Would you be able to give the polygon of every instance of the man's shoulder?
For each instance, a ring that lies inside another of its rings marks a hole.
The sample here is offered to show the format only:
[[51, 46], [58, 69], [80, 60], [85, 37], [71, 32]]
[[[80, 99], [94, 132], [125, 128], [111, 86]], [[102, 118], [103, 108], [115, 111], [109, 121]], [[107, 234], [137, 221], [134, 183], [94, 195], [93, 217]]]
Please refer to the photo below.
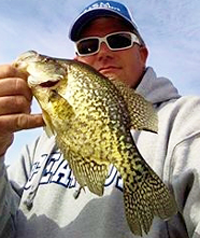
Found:
[[160, 108], [158, 109], [159, 121], [160, 124], [167, 126], [170, 131], [175, 133], [177, 138], [179, 134], [181, 139], [182, 138], [194, 135], [200, 134], [200, 97], [198, 96], [183, 96], [179, 98], [171, 100], [160, 105]]

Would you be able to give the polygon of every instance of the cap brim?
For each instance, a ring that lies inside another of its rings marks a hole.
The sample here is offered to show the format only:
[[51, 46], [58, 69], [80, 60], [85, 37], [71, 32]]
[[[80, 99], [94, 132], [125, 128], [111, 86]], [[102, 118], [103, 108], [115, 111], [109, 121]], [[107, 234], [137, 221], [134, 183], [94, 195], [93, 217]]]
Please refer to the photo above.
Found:
[[69, 38], [73, 41], [77, 41], [79, 38], [80, 33], [85, 25], [89, 23], [90, 21], [95, 19], [96, 18], [106, 16], [115, 16], [119, 17], [124, 21], [126, 22], [132, 27], [136, 30], [137, 30], [136, 24], [135, 26], [134, 23], [120, 14], [121, 13], [116, 13], [116, 11], [109, 10], [105, 9], [94, 9], [92, 10], [82, 14], [76, 19], [75, 20], [73, 25], [72, 23], [72, 26], [69, 32]]

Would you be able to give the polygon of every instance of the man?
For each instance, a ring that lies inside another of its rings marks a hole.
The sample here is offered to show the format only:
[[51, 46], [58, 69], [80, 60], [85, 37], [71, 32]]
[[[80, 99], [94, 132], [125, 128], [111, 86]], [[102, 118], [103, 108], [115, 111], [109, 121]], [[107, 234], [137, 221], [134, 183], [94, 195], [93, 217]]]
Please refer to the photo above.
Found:
[[[164, 78], [158, 78], [151, 67], [146, 67], [146, 62], [148, 51], [142, 38], [127, 8], [121, 3], [109, 1], [97, 1], [86, 8], [76, 19], [70, 31], [70, 39], [76, 42], [76, 59], [92, 66], [100, 72], [111, 79], [120, 79], [139, 93], [152, 102], [158, 114], [159, 122], [159, 130], [158, 134], [146, 132], [132, 132], [133, 136], [140, 151], [145, 159], [169, 187], [176, 200], [179, 212], [170, 221], [162, 221], [156, 217], [149, 233], [146, 237], [156, 238], [161, 237], [191, 238], [200, 237], [200, 187], [199, 182], [200, 168], [199, 164], [200, 146], [200, 98], [194, 97], [181, 97], [170, 81]], [[0, 69], [0, 153], [1, 157], [0, 164], [0, 237], [27, 237], [31, 238], [60, 237], [80, 238], [136, 237], [131, 232], [127, 224], [124, 212], [122, 187], [122, 182], [115, 168], [112, 167], [106, 180], [104, 196], [100, 198], [87, 190], [82, 192], [76, 200], [73, 195], [78, 186], [72, 175], [67, 162], [55, 147], [54, 139], [48, 139], [44, 133], [32, 146], [26, 146], [20, 158], [6, 171], [4, 163], [4, 156], [12, 141], [14, 132], [23, 129], [43, 126], [42, 115], [30, 115], [31, 93], [26, 83], [26, 76], [17, 71], [9, 65], [2, 65]]]

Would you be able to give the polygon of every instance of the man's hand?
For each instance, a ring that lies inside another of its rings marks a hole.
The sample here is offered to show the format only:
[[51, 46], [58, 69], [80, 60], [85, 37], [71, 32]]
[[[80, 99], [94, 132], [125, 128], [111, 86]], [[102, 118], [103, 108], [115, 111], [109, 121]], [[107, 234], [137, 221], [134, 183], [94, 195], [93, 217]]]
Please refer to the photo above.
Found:
[[44, 125], [44, 123], [41, 114], [30, 115], [31, 109], [30, 110], [31, 105], [32, 97], [31, 91], [27, 84], [27, 75], [20, 72], [16, 69], [10, 65], [0, 65], [0, 155], [3, 155], [12, 143], [14, 136], [14, 132], [24, 129], [34, 128], [39, 127]]

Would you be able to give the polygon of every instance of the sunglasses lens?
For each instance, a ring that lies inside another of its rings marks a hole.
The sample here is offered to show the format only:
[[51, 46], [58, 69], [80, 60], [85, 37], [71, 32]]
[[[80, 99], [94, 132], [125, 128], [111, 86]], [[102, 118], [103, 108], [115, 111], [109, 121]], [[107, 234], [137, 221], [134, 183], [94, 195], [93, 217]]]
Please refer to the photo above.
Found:
[[99, 40], [97, 39], [87, 39], [83, 40], [79, 42], [78, 41], [77, 48], [80, 55], [88, 55], [93, 53], [97, 51], [98, 50]]
[[113, 49], [119, 49], [128, 47], [132, 45], [132, 43], [131, 34], [125, 33], [117, 33], [119, 34], [112, 35], [107, 38], [107, 40], [109, 44], [109, 46]]
[[135, 42], [139, 43], [136, 36], [135, 35], [135, 40], [131, 39], [134, 34], [129, 32], [119, 32], [117, 33], [111, 33], [104, 37], [95, 37], [87, 38], [83, 39], [76, 43], [76, 47], [79, 55], [86, 56], [92, 55], [97, 53], [99, 49], [100, 44], [103, 42], [105, 42], [110, 49], [114, 51], [121, 50], [129, 48], [133, 45], [133, 42]]

